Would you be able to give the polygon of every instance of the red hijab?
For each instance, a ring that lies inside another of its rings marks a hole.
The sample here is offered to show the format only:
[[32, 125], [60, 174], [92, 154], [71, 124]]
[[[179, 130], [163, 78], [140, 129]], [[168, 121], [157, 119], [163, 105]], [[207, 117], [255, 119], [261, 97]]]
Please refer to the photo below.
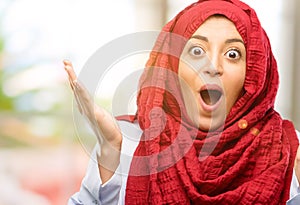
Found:
[[[294, 127], [290, 122], [283, 120], [273, 108], [279, 82], [276, 62], [272, 53], [268, 38], [259, 21], [254, 10], [242, 2], [235, 0], [200, 0], [182, 11], [164, 27], [152, 51], [144, 72], [140, 80], [140, 89], [137, 101], [138, 109], [136, 117], [143, 131], [142, 137], [133, 157], [127, 183], [125, 200], [126, 204], [266, 204], [284, 204], [289, 197], [289, 193], [294, 159], [298, 143]], [[247, 59], [246, 77], [244, 85], [244, 94], [240, 97], [232, 108], [226, 119], [223, 129], [212, 132], [204, 132], [193, 127], [185, 111], [176, 75], [178, 68], [179, 57], [186, 41], [178, 41], [179, 38], [188, 39], [207, 18], [217, 14], [223, 15], [233, 22], [244, 41], [246, 47]]]

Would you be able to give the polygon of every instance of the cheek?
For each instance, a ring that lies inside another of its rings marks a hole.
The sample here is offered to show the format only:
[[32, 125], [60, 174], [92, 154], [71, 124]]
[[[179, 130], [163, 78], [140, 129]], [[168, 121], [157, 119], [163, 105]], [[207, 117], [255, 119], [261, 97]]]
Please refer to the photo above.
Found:
[[242, 75], [236, 75], [231, 77], [227, 83], [228, 83], [227, 89], [226, 90], [227, 100], [227, 104], [229, 107], [228, 109], [230, 110], [231, 108], [238, 99], [240, 97], [241, 93], [243, 90], [244, 83], [245, 79], [245, 74], [243, 73], [240, 74]]
[[196, 72], [183, 62], [180, 61], [178, 71], [178, 75], [180, 80], [185, 82], [186, 83], [190, 86], [192, 86], [192, 82], [196, 80], [194, 79], [198, 77], [198, 76]]

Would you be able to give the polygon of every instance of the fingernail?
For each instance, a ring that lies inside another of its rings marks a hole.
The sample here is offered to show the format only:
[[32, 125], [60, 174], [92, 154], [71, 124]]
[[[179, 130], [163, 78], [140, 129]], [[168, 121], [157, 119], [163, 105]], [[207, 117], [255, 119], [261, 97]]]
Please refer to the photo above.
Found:
[[70, 61], [66, 59], [64, 59], [63, 62], [65, 64], [69, 63]]

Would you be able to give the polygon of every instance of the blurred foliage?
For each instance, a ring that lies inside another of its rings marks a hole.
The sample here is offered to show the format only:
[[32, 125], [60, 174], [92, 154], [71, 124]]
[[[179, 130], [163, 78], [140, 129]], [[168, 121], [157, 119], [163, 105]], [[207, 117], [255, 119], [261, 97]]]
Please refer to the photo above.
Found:
[[4, 77], [3, 60], [4, 51], [5, 47], [5, 40], [2, 34], [1, 29], [2, 24], [2, 20], [4, 13], [5, 12], [1, 12], [0, 19], [0, 110], [12, 110], [13, 108], [13, 99], [5, 95], [3, 91]]
[[5, 110], [12, 110], [13, 108], [13, 99], [4, 94], [3, 90], [4, 78], [4, 73], [3, 69], [0, 69], [0, 103], [1, 101], [0, 106], [0, 110], [4, 111]]
[[[3, 94], [2, 87], [0, 86], [1, 91], [0, 94], [0, 99], [1, 103], [0, 106], [0, 110], [12, 110], [13, 106], [12, 99], [8, 97]], [[2, 71], [1, 73], [0, 71], [0, 79], [1, 77]], [[0, 82], [1, 84], [1, 79]]]
[[[45, 47], [40, 47], [40, 43], [45, 41], [47, 46], [48, 41], [53, 39], [47, 35], [52, 31], [38, 25], [33, 18], [31, 22], [33, 26], [29, 26], [20, 17], [10, 17], [9, 12], [14, 11], [14, 6], [18, 7], [17, 1], [13, 0], [3, 0], [0, 4], [0, 147], [11, 148], [27, 147], [54, 146], [73, 143], [80, 143], [84, 148], [89, 149], [94, 146], [96, 139], [94, 134], [86, 123], [84, 118], [80, 115], [76, 114], [76, 104], [73, 110], [72, 95], [67, 79], [63, 80], [60, 75], [57, 66], [60, 66], [57, 62], [61, 60], [64, 55], [72, 56], [72, 52], [68, 53], [63, 53], [64, 51], [57, 52], [61, 47], [53, 47], [45, 52]], [[111, 104], [108, 100], [101, 103], [104, 108], [111, 110]], [[14, 29], [7, 29], [1, 25], [10, 25]], [[10, 21], [17, 21], [19, 25], [10, 24]], [[6, 15], [11, 18], [2, 18]]]
[[[66, 92], [62, 84], [57, 85], [49, 89], [41, 88], [30, 90], [12, 97], [6, 94], [4, 88], [5, 83], [13, 76], [9, 71], [9, 67], [15, 67], [13, 64], [18, 61], [12, 61], [8, 64], [4, 62], [4, 57], [10, 55], [6, 48], [6, 41], [5, 36], [2, 31], [2, 18], [5, 12], [1, 12], [0, 19], [0, 147], [12, 148], [17, 147], [48, 146], [60, 144], [64, 138], [73, 141], [75, 138], [72, 132], [72, 118], [68, 109], [66, 111], [66, 103], [71, 103], [70, 99], [65, 94], [64, 98], [58, 100], [56, 104], [46, 110], [37, 110], [32, 103], [32, 100], [37, 93], [56, 93], [59, 91]], [[17, 74], [25, 70], [32, 69], [26, 65], [24, 64], [18, 64], [19, 68], [13, 74]], [[26, 110], [20, 110], [19, 104], [25, 104]]]

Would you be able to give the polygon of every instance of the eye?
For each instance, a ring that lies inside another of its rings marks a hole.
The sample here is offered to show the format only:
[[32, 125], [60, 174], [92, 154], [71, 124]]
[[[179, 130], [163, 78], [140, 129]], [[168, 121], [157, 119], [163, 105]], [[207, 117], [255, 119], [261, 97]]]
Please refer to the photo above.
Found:
[[193, 46], [195, 47], [190, 48], [189, 53], [194, 56], [201, 56], [205, 53], [203, 49], [202, 48], [198, 46]]
[[230, 59], [235, 59], [233, 60], [237, 59], [240, 59], [241, 57], [241, 52], [239, 50], [235, 49], [231, 49], [224, 54]]

